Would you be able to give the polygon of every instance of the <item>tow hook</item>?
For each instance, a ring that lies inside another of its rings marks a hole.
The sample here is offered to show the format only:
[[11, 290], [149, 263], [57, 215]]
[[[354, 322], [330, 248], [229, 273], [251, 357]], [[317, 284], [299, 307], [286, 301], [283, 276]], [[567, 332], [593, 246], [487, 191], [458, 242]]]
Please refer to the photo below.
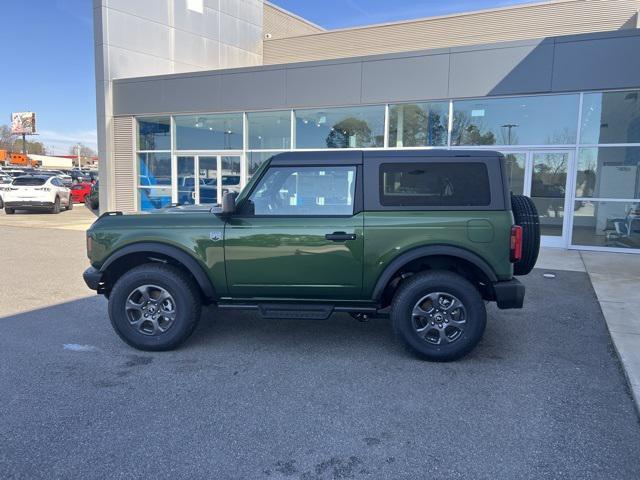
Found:
[[369, 321], [369, 317], [366, 313], [358, 312], [353, 312], [355, 313], [351, 313], [351, 316], [358, 321], [363, 323]]

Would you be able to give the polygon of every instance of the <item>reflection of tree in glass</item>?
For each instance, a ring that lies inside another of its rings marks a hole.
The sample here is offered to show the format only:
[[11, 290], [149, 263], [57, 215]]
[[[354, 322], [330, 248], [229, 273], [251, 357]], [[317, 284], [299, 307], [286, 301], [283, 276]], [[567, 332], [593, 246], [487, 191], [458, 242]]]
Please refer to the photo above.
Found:
[[483, 124], [483, 122], [472, 122], [466, 112], [454, 112], [454, 125], [452, 133], [452, 144], [457, 145], [492, 145], [496, 144], [496, 139], [494, 133], [489, 131], [484, 134], [480, 132], [486, 128]]
[[327, 148], [334, 148], [365, 147], [371, 145], [372, 132], [368, 125], [365, 121], [352, 117], [348, 117], [333, 126], [326, 140]]
[[555, 145], [560, 145], [571, 144], [575, 143], [576, 136], [575, 129], [572, 133], [566, 126], [562, 131], [557, 131], [550, 135], [547, 135], [546, 144]]
[[[397, 105], [391, 108], [390, 115], [391, 120], [390, 129], [390, 145], [395, 146], [412, 147], [430, 145], [441, 145], [446, 144], [447, 125], [444, 125], [440, 114], [434, 111], [415, 104], [407, 104], [405, 105]], [[401, 121], [402, 127], [398, 128]]]

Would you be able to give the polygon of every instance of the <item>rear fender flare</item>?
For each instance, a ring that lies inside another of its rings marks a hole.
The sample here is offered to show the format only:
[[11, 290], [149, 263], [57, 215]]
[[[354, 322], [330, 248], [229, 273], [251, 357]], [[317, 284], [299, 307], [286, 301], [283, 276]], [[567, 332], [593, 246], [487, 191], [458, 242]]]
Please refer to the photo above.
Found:
[[397, 271], [410, 262], [419, 258], [433, 256], [447, 256], [461, 259], [467, 261], [477, 267], [488, 278], [490, 282], [497, 282], [498, 280], [493, 270], [488, 263], [475, 253], [469, 251], [459, 247], [443, 245], [432, 245], [430, 246], [418, 247], [402, 254], [391, 262], [387, 266], [379, 276], [373, 291], [372, 298], [376, 301], [380, 300], [387, 285]]

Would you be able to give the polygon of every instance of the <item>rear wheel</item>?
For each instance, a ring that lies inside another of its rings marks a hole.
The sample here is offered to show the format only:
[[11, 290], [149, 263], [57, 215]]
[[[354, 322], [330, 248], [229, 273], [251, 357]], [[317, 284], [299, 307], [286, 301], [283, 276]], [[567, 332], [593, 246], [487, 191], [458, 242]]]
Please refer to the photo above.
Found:
[[201, 301], [197, 286], [184, 272], [173, 266], [153, 263], [139, 266], [124, 274], [116, 283], [109, 296], [108, 312], [113, 327], [122, 340], [135, 348], [142, 350], [161, 351], [174, 349], [184, 342], [196, 328], [201, 312]]
[[60, 212], [60, 198], [58, 197], [56, 197], [53, 205], [51, 208], [51, 213], [54, 214], [59, 214]]
[[432, 361], [451, 361], [461, 358], [472, 350], [480, 340], [484, 332], [486, 324], [486, 312], [485, 305], [477, 289], [468, 281], [460, 275], [447, 271], [429, 271], [416, 274], [408, 279], [400, 286], [393, 299], [391, 309], [391, 319], [395, 334], [411, 352], [420, 358]]
[[538, 257], [540, 245], [540, 226], [538, 213], [534, 202], [528, 197], [520, 195], [512, 195], [511, 200], [515, 224], [522, 227], [523, 239], [521, 260], [514, 264], [514, 275], [526, 275], [531, 272], [535, 265]]
[[66, 206], [66, 210], [72, 210], [73, 208], [73, 200], [71, 196], [70, 196], [68, 200], [68, 205]]

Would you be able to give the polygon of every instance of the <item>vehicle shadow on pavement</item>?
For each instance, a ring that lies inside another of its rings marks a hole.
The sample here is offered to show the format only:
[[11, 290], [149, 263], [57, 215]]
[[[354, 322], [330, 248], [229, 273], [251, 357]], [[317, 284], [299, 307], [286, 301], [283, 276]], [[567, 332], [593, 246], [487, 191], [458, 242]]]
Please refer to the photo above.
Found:
[[[173, 478], [509, 478], [633, 478], [640, 469], [640, 425], [587, 275], [579, 272], [558, 272], [555, 279], [545, 279], [539, 269], [523, 279], [528, 291], [524, 310], [501, 311], [489, 306], [489, 320], [483, 341], [468, 357], [453, 363], [427, 363], [414, 358], [397, 344], [385, 318], [361, 323], [342, 313], [324, 321], [262, 320], [256, 315], [205, 308], [198, 330], [181, 349], [171, 352], [141, 352], [124, 345], [110, 327], [104, 298], [95, 296], [0, 318], [0, 408], [1, 440], [0, 478], [18, 472], [27, 479], [57, 476], [161, 478], [171, 470]], [[451, 455], [451, 449], [437, 449], [436, 445], [456, 446], [465, 455]], [[140, 462], [140, 451], [151, 452], [154, 462]], [[174, 462], [189, 458], [183, 470]]]

